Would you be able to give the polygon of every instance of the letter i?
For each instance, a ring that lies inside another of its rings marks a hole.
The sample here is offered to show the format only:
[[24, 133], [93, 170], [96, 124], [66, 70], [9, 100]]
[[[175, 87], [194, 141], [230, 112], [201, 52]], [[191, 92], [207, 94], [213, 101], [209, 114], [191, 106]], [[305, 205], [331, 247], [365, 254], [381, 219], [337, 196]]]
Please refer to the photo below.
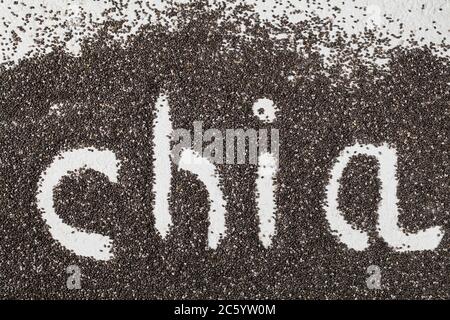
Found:
[[[271, 129], [271, 151], [267, 150], [267, 129], [259, 129], [259, 148], [256, 188], [256, 202], [258, 211], [259, 227], [259, 238], [265, 248], [271, 247], [272, 239], [275, 234], [276, 205], [275, 196], [275, 180], [278, 169], [279, 135], [277, 129]], [[253, 106], [253, 112], [259, 119], [267, 123], [272, 123], [275, 119], [275, 106], [272, 100], [266, 99], [258, 99]]]

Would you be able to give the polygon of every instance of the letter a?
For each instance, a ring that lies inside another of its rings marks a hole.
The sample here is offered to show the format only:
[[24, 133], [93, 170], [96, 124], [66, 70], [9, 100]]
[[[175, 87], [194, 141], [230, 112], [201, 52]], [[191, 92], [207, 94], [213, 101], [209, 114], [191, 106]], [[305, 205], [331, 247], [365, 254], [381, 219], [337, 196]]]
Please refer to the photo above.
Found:
[[399, 212], [398, 208], [396, 166], [397, 162], [396, 150], [385, 144], [379, 147], [372, 145], [356, 145], [345, 148], [338, 158], [331, 172], [331, 180], [326, 190], [326, 194], [327, 204], [325, 205], [326, 217], [332, 230], [336, 231], [341, 242], [345, 243], [348, 247], [359, 251], [365, 249], [369, 246], [367, 233], [360, 230], [354, 230], [345, 220], [338, 208], [338, 197], [339, 181], [342, 176], [344, 170], [353, 156], [360, 154], [374, 157], [379, 161], [380, 169], [379, 167], [378, 177], [381, 182], [381, 191], [380, 189], [381, 200], [378, 207], [378, 221], [377, 228], [381, 237], [395, 250], [401, 252], [410, 251], [433, 250], [438, 246], [444, 234], [443, 230], [439, 227], [432, 227], [426, 230], [422, 230], [416, 233], [405, 233], [398, 227], [398, 218]]

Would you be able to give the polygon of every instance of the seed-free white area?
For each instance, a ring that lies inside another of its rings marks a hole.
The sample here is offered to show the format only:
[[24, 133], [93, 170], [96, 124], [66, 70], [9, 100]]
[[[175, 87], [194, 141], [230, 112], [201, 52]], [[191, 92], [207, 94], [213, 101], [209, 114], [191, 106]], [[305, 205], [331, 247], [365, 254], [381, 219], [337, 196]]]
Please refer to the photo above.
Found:
[[53, 196], [53, 190], [63, 177], [78, 169], [87, 168], [95, 170], [106, 175], [112, 183], [117, 183], [117, 179], [119, 163], [112, 151], [106, 150], [101, 151], [94, 148], [85, 148], [64, 152], [54, 158], [52, 163], [48, 169], [42, 173], [37, 195], [37, 203], [38, 207], [42, 212], [42, 217], [49, 226], [49, 231], [52, 237], [59, 242], [62, 246], [80, 256], [91, 257], [98, 260], [110, 260], [113, 256], [111, 251], [112, 241], [110, 237], [95, 233], [88, 233], [65, 224], [55, 211]]
[[154, 128], [154, 156], [153, 160], [154, 170], [154, 176], [153, 193], [155, 197], [155, 203], [153, 212], [155, 219], [155, 227], [163, 239], [165, 238], [169, 231], [172, 221], [169, 208], [169, 200], [171, 185], [171, 180], [172, 176], [171, 171], [170, 146], [170, 136], [172, 132], [172, 124], [170, 120], [168, 98], [161, 94], [156, 103], [156, 111], [153, 124]]
[[258, 117], [261, 121], [269, 123], [274, 121], [275, 119], [275, 113], [277, 110], [277, 108], [273, 101], [269, 99], [265, 98], [260, 98], [262, 99], [259, 99], [254, 103], [252, 108], [254, 115]]
[[396, 150], [385, 144], [378, 147], [373, 145], [363, 145], [358, 144], [345, 148], [339, 156], [331, 171], [331, 179], [326, 189], [326, 203], [325, 207], [326, 216], [332, 231], [336, 232], [339, 240], [345, 244], [350, 248], [358, 251], [365, 250], [369, 245], [369, 238], [367, 232], [353, 228], [349, 223], [345, 221], [344, 217], [338, 208], [338, 193], [340, 184], [340, 180], [346, 167], [353, 156], [360, 155], [365, 155], [375, 157], [379, 163], [378, 177], [381, 182], [380, 192], [381, 198], [378, 208], [378, 221], [377, 226], [379, 234], [394, 250], [401, 252], [410, 251], [433, 250], [437, 247], [442, 239], [444, 232], [440, 227], [432, 227], [426, 230], [422, 230], [416, 233], [404, 233], [399, 226], [398, 216], [399, 216], [397, 192], [397, 187], [398, 183], [396, 175], [397, 163], [397, 157]]
[[181, 154], [179, 164], [179, 169], [188, 171], [197, 176], [200, 181], [204, 184], [209, 194], [210, 206], [208, 215], [209, 219], [208, 236], [208, 246], [212, 249], [216, 249], [222, 237], [224, 237], [226, 232], [225, 217], [225, 210], [226, 204], [222, 190], [220, 188], [220, 182], [215, 167], [208, 159], [201, 156], [191, 149], [184, 149]]
[[257, 213], [259, 221], [259, 238], [265, 248], [267, 248], [271, 245], [273, 237], [275, 234], [275, 224], [276, 218], [275, 214], [276, 210], [275, 195], [275, 178], [277, 170], [277, 163], [275, 157], [270, 153], [263, 153], [258, 160], [258, 167], [256, 185], [256, 202], [258, 209]]

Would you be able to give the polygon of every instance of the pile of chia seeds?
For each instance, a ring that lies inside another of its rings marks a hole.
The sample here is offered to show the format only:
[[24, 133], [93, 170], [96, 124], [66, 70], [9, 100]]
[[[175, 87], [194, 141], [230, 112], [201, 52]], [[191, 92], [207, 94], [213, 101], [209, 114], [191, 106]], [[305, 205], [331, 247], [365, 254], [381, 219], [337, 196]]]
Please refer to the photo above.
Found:
[[[155, 11], [156, 20], [143, 25], [133, 35], [123, 36], [124, 21], [112, 20], [101, 24], [96, 32], [82, 42], [79, 56], [65, 52], [62, 40], [44, 44], [48, 53], [26, 57], [14, 65], [0, 68], [0, 298], [45, 299], [187, 299], [295, 299], [450, 298], [449, 256], [450, 242], [450, 59], [435, 54], [433, 46], [408, 46], [382, 49], [387, 40], [369, 29], [356, 40], [330, 21], [312, 15], [296, 24], [281, 16], [270, 22], [259, 18], [252, 7], [233, 2], [210, 4], [202, 0], [184, 4], [173, 4], [163, 11]], [[173, 224], [165, 240], [160, 237], [153, 224], [153, 127], [156, 100], [161, 93], [167, 94], [173, 127], [191, 129], [194, 121], [203, 121], [203, 129], [252, 128], [277, 128], [280, 133], [279, 170], [276, 177], [276, 232], [271, 247], [265, 249], [259, 240], [255, 194], [257, 165], [216, 165], [225, 197], [227, 233], [215, 251], [207, 247], [209, 202], [207, 189], [193, 174], [173, 167], [170, 206]], [[350, 250], [331, 232], [323, 207], [331, 167], [342, 150], [357, 142], [377, 145], [386, 142], [396, 147], [400, 225], [410, 233], [438, 225], [447, 231], [438, 248], [432, 251], [396, 252], [377, 235], [377, 206], [380, 200], [377, 160], [364, 156], [354, 156], [342, 175], [338, 206], [351, 224], [370, 233], [370, 247], [363, 251]], [[60, 152], [85, 147], [108, 148], [121, 160], [118, 183], [110, 183], [104, 174], [88, 169], [64, 177], [54, 191], [55, 210], [64, 222], [76, 228], [105, 235], [114, 239], [114, 258], [105, 262], [74, 254], [53, 239], [35, 200], [41, 175]], [[271, 99], [279, 108], [275, 122], [262, 122], [253, 114], [252, 105], [259, 98]], [[377, 265], [382, 273], [380, 290], [367, 288], [367, 267]], [[66, 286], [70, 264], [81, 269], [81, 289], [71, 290]], [[318, 47], [331, 47], [336, 59], [327, 64]], [[389, 60], [382, 66], [374, 62], [377, 57]], [[371, 47], [371, 59], [362, 52]]]

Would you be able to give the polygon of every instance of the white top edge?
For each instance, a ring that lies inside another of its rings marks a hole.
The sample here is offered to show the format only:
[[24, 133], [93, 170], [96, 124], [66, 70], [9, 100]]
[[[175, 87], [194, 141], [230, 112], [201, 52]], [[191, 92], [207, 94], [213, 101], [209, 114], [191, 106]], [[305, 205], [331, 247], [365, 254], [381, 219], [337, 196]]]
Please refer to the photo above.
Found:
[[[349, 34], [356, 34], [363, 31], [365, 27], [376, 28], [392, 39], [391, 46], [406, 45], [406, 41], [413, 32], [413, 39], [418, 41], [420, 45], [433, 43], [450, 45], [450, 0], [355, 0], [351, 1], [291, 0], [294, 7], [286, 11], [289, 18], [292, 22], [300, 21], [313, 12], [321, 17], [329, 17]], [[34, 55], [49, 52], [35, 42], [37, 40], [50, 44], [53, 39], [63, 39], [65, 34], [71, 31], [75, 34], [66, 46], [67, 51], [75, 55], [79, 54], [81, 40], [96, 31], [92, 23], [101, 23], [107, 19], [101, 14], [113, 5], [110, 0], [0, 0], [0, 63], [16, 62], [30, 54]], [[133, 23], [130, 33], [136, 32], [141, 24], [145, 24], [153, 19], [150, 9], [163, 9], [168, 3], [161, 0], [149, 1], [142, 9], [137, 5], [136, 0], [129, 0], [129, 6], [122, 12], [108, 14], [110, 18], [124, 19], [131, 23], [136, 18], [135, 11], [140, 12], [141, 17], [138, 23]], [[275, 15], [283, 14], [286, 6], [274, 0], [245, 0], [246, 3], [254, 4], [257, 12], [265, 19], [272, 20]], [[18, 37], [22, 40], [15, 44], [14, 39]], [[333, 10], [333, 7], [340, 7], [339, 11]], [[178, 0], [177, 3], [186, 2], [186, 0]], [[440, 52], [448, 56], [450, 52]], [[45, 26], [52, 30], [44, 30]], [[292, 10], [301, 10], [293, 13]], [[393, 35], [400, 36], [398, 39]], [[91, 15], [90, 19], [85, 17]]]

